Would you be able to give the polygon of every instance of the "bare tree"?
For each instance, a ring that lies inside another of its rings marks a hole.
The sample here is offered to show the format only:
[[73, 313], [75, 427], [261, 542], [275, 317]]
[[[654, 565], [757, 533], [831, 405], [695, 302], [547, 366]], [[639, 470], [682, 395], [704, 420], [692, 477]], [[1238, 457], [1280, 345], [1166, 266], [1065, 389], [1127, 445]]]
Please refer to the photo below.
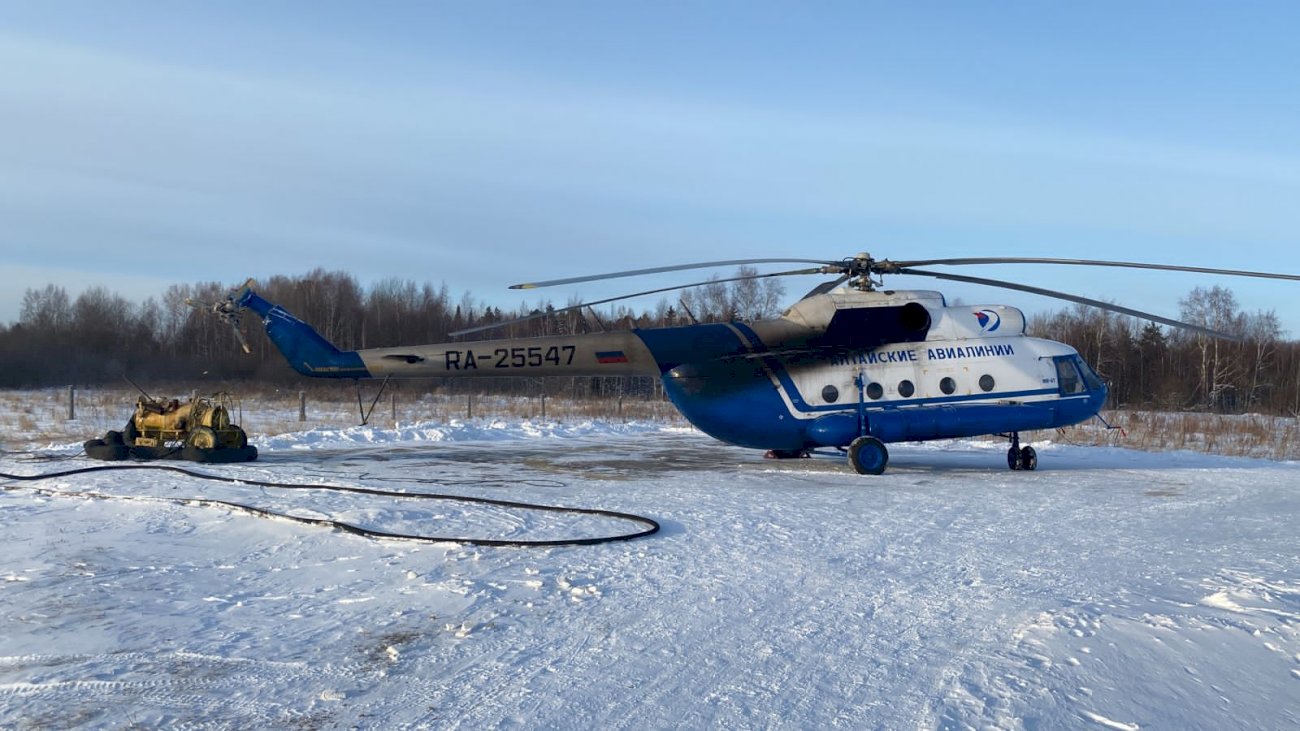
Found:
[[24, 328], [52, 334], [64, 332], [72, 324], [73, 314], [69, 298], [65, 288], [49, 284], [40, 290], [26, 289], [22, 302], [19, 322]]
[[697, 315], [709, 321], [729, 321], [735, 319], [735, 313], [730, 292], [727, 284], [720, 281], [719, 275], [714, 275], [707, 284], [699, 289], [700, 311]]
[[[1226, 355], [1227, 348], [1222, 339], [1199, 333], [1194, 335], [1199, 356], [1199, 382], [1197, 390], [1202, 405], [1213, 408], [1224, 406], [1230, 397], [1233, 377], [1238, 369], [1237, 364]], [[1243, 319], [1238, 310], [1235, 296], [1230, 289], [1216, 285], [1209, 289], [1196, 287], [1180, 302], [1182, 319], [1190, 323], [1236, 335], [1242, 332]]]
[[1270, 370], [1271, 361], [1276, 353], [1278, 341], [1282, 335], [1282, 328], [1275, 311], [1258, 311], [1251, 315], [1245, 315], [1243, 328], [1251, 354], [1250, 381], [1246, 397], [1250, 406], [1258, 406], [1263, 400], [1264, 393], [1274, 385], [1268, 382], [1267, 375]]

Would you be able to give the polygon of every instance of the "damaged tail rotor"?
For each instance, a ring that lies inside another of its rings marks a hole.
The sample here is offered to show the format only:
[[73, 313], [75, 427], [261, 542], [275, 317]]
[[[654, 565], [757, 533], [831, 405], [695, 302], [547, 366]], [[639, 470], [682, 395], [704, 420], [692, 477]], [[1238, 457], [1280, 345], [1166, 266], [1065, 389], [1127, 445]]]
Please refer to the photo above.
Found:
[[236, 339], [245, 353], [251, 353], [251, 349], [246, 340], [240, 328], [240, 315], [244, 309], [243, 301], [246, 294], [250, 291], [255, 282], [251, 277], [244, 283], [232, 289], [224, 299], [211, 303], [199, 301], [189, 298], [185, 298], [185, 304], [194, 308], [207, 311], [217, 316], [219, 320], [230, 326]]

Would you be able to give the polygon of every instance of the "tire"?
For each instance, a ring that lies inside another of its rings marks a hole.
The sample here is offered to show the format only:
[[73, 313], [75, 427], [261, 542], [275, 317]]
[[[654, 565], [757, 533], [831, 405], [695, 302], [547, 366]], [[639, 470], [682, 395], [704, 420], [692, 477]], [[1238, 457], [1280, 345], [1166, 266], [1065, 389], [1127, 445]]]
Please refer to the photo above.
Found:
[[135, 423], [134, 416], [127, 423], [121, 433], [121, 438], [123, 443], [128, 446], [133, 446], [140, 432]]
[[1014, 471], [1018, 471], [1022, 469], [1021, 452], [1012, 447], [1008, 449], [1007, 456], [1008, 468]]
[[233, 425], [229, 428], [233, 431], [233, 434], [228, 434], [227, 442], [224, 446], [235, 449], [242, 449], [248, 445], [248, 440], [246, 432], [242, 428], [237, 425]]
[[124, 444], [110, 444], [101, 439], [94, 439], [83, 443], [83, 449], [88, 457], [99, 460], [118, 461], [125, 459], [129, 456], [129, 450]]
[[1026, 446], [1022, 448], [1020, 455], [1021, 469], [1031, 471], [1036, 469], [1038, 462], [1036, 452], [1031, 446]]
[[110, 430], [105, 433], [102, 441], [106, 444], [115, 445], [119, 445], [124, 444], [122, 432]]
[[884, 472], [888, 463], [888, 451], [883, 442], [874, 437], [862, 436], [853, 440], [848, 449], [848, 462], [858, 474], [880, 475]]
[[220, 446], [216, 432], [211, 428], [204, 426], [198, 426], [190, 431], [185, 440], [185, 446], [200, 449], [214, 449]]

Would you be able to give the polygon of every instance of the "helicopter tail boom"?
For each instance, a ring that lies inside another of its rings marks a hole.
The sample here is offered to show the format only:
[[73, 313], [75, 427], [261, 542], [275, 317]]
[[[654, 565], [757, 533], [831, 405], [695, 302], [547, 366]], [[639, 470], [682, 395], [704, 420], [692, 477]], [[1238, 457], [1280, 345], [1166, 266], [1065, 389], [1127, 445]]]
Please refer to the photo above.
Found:
[[296, 371], [305, 376], [329, 378], [385, 378], [540, 376], [595, 376], [658, 375], [660, 368], [641, 338], [630, 332], [615, 332], [565, 336], [519, 338], [345, 351], [335, 346], [313, 328], [278, 305], [273, 304], [246, 287], [235, 302], [238, 308], [251, 310], [259, 315], [272, 342]]
[[657, 375], [659, 370], [655, 360], [643, 342], [631, 332], [609, 332], [579, 335], [515, 338], [363, 350], [357, 352], [372, 376], [383, 377], [408, 377], [595, 376]]

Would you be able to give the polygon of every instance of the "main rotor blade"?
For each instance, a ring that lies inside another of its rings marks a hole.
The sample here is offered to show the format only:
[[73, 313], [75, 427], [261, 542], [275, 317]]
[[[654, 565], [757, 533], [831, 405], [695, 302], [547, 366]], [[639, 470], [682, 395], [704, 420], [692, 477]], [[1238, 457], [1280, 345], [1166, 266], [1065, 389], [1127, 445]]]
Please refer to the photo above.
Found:
[[1073, 302], [1123, 314], [1232, 341], [1242, 341], [1239, 337], [1193, 324], [1167, 318], [1118, 305], [1071, 294], [1005, 281], [926, 271], [908, 268], [899, 268], [895, 273], [927, 276], [940, 279], [985, 285], [1030, 293]]
[[842, 262], [827, 260], [780, 258], [758, 258], [750, 259], [727, 260], [648, 268], [574, 277], [511, 285], [509, 289], [529, 289], [633, 276], [711, 267], [774, 263], [805, 263], [829, 265], [838, 265]]
[[578, 310], [597, 305], [605, 304], [647, 295], [714, 284], [795, 275], [824, 274], [821, 268], [806, 269], [717, 279], [694, 283], [653, 289], [594, 301], [552, 310], [548, 312], [539, 312], [510, 320], [464, 329], [449, 333], [451, 337], [474, 333], [529, 321], [552, 315]]
[[899, 267], [937, 265], [1006, 264], [1044, 264], [1131, 268], [1216, 274], [1300, 281], [1300, 275], [1211, 268], [1102, 260], [1010, 257], [977, 257], [903, 261], [891, 262]]
[[817, 295], [828, 293], [851, 278], [852, 274], [844, 274], [836, 279], [828, 282], [824, 282], [818, 285], [802, 297], [801, 301]]

